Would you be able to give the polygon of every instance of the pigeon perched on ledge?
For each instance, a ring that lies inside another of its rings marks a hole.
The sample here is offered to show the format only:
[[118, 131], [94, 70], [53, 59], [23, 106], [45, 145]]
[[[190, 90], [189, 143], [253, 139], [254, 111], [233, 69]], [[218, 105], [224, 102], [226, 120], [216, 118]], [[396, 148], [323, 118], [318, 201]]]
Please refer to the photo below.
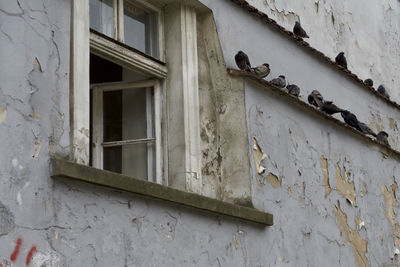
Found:
[[314, 89], [308, 97], [308, 102], [312, 105], [318, 108], [322, 108], [323, 104], [323, 98], [319, 91]]
[[287, 85], [286, 88], [288, 89], [288, 93], [294, 96], [298, 97], [300, 94], [300, 89], [297, 85], [293, 84], [289, 84], [291, 85]]
[[261, 65], [254, 68], [252, 68], [252, 72], [259, 78], [264, 78], [269, 75], [270, 71], [270, 69], [269, 64], [265, 63]]
[[359, 125], [361, 129], [364, 134], [369, 135], [376, 137], [377, 136], [365, 123], [361, 122], [359, 122]]
[[295, 25], [293, 29], [293, 33], [297, 36], [301, 37], [302, 38], [309, 38], [309, 37], [306, 32], [302, 27], [300, 23], [301, 22], [296, 21]]
[[371, 87], [373, 87], [373, 80], [369, 78], [365, 80], [364, 83]]
[[346, 124], [352, 127], [357, 129], [358, 131], [362, 132], [362, 130], [359, 124], [361, 124], [360, 123], [357, 118], [356, 115], [347, 110], [343, 110], [341, 113], [341, 115], [343, 118]]
[[239, 51], [235, 56], [235, 61], [240, 70], [245, 70], [250, 72], [252, 71], [250, 62], [248, 56], [243, 51]]
[[390, 99], [390, 97], [386, 90], [386, 88], [382, 85], [380, 85], [377, 90], [380, 94], [389, 99]]
[[334, 104], [333, 103], [332, 101], [324, 101], [321, 110], [326, 113], [330, 115], [334, 115], [333, 114], [342, 112], [343, 110]]
[[279, 77], [271, 80], [270, 83], [276, 86], [281, 88], [285, 88], [286, 87], [286, 83], [285, 76], [281, 75]]
[[340, 52], [337, 56], [336, 55], [335, 62], [346, 69], [347, 69], [347, 61], [344, 55], [344, 52]]
[[388, 133], [384, 132], [386, 131], [381, 131], [377, 134], [376, 138], [379, 143], [386, 145], [390, 147], [389, 143], [387, 137], [388, 139]]

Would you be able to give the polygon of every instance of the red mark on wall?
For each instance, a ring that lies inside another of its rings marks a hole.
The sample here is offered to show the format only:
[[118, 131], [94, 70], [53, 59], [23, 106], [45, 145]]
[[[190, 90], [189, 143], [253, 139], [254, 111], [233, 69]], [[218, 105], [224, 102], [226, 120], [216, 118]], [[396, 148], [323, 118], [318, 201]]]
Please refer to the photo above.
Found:
[[19, 252], [22, 242], [22, 238], [18, 238], [16, 244], [15, 248], [13, 252], [10, 256], [10, 260], [13, 262], [15, 262], [18, 256]]
[[37, 251], [37, 250], [36, 246], [33, 246], [30, 250], [27, 256], [26, 261], [26, 266], [28, 266], [29, 265], [31, 260], [33, 256]]
[[[19, 237], [17, 240], [13, 253], [10, 255], [10, 259], [13, 263], [14, 262], [17, 260], [23, 240]], [[32, 246], [27, 255], [26, 260], [26, 265], [27, 267], [30, 263], [34, 255], [37, 251], [37, 247], [35, 246], [36, 245]], [[0, 263], [0, 267], [4, 267], [4, 265]]]

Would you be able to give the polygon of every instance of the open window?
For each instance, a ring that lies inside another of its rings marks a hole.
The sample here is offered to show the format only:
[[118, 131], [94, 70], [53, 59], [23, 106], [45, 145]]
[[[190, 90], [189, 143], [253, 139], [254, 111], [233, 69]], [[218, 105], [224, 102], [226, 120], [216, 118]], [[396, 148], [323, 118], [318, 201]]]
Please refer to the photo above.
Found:
[[145, 75], [126, 69], [116, 64], [91, 54], [90, 80], [91, 100], [91, 158], [92, 166], [98, 168], [115, 172], [141, 179], [159, 183], [162, 181], [161, 153], [161, 91], [160, 82]]

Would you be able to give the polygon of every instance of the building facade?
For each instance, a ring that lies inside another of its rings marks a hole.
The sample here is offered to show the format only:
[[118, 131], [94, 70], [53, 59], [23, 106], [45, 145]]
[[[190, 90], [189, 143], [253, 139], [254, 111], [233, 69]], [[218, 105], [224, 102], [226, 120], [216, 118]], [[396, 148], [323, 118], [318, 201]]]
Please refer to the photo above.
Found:
[[[295, 1], [193, 0], [14, 0], [0, 2], [0, 53], [2, 61], [0, 73], [0, 183], [0, 267], [11, 266], [399, 266], [400, 234], [398, 190], [400, 151], [398, 122], [400, 118], [399, 72], [400, 60], [400, 2], [395, 0], [378, 3], [366, 1], [361, 9], [356, 0], [338, 4], [333, 1], [302, 3]], [[375, 132], [387, 131], [389, 146], [345, 124], [340, 114], [328, 115], [306, 101], [312, 90], [318, 90], [324, 98], [353, 113]], [[272, 72], [264, 79], [237, 68], [234, 57], [239, 50], [245, 51], [254, 67], [268, 62]], [[284, 74], [287, 82], [301, 87], [297, 98], [267, 81]], [[311, 38], [302, 40], [291, 33], [295, 21], [300, 21]], [[341, 51], [346, 53], [348, 70], [337, 65], [333, 59]], [[386, 99], [375, 90], [383, 83], [391, 97]], [[363, 83], [366, 78], [374, 79], [374, 89]]]

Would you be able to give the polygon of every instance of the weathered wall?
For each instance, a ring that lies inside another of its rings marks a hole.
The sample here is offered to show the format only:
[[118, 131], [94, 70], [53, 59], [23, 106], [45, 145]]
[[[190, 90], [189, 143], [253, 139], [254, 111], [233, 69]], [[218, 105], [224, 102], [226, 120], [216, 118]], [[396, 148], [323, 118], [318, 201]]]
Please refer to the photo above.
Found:
[[216, 30], [214, 20], [211, 12], [205, 12], [198, 16], [198, 31], [199, 77], [200, 125], [202, 157], [203, 194], [215, 198], [225, 201], [239, 203], [244, 205], [251, 206], [251, 185], [249, 179], [243, 179], [250, 176], [249, 164], [248, 140], [244, 101], [245, 95], [243, 83], [232, 82], [226, 70], [224, 58]]
[[[18, 237], [23, 238], [19, 260], [17, 266], [24, 266], [26, 256], [31, 248], [37, 247], [41, 254], [53, 250], [47, 240], [47, 230], [53, 226], [56, 215], [53, 204], [53, 191], [49, 173], [48, 161], [50, 152], [66, 156], [69, 151], [69, 104], [68, 100], [69, 90], [69, 5], [70, 1], [66, 0], [32, 1], [0, 1], [0, 111], [0, 135], [2, 140], [0, 146], [0, 264], [4, 260], [9, 260]], [[45, 257], [52, 257], [48, 252]]]
[[297, 84], [301, 89], [302, 99], [306, 101], [308, 94], [315, 89], [319, 90], [325, 99], [331, 100], [342, 108], [347, 109], [356, 114], [360, 120], [370, 125], [373, 130], [378, 132], [384, 130], [389, 133], [391, 146], [399, 148], [399, 134], [397, 122], [400, 118], [400, 113], [398, 109], [390, 105], [367, 90], [322, 59], [316, 56], [306, 49], [298, 45], [291, 39], [260, 19], [256, 16], [251, 16], [248, 12], [229, 1], [204, 1], [213, 11], [227, 67], [237, 68], [234, 57], [238, 50], [244, 50], [248, 55], [253, 65], [259, 65], [265, 62], [270, 63], [271, 73], [266, 79], [271, 79], [281, 74], [285, 75], [288, 82]]
[[271, 240], [277, 240], [272, 249], [272, 254], [280, 258], [290, 266], [320, 266], [325, 264], [331, 266], [381, 266], [382, 264], [399, 263], [394, 254], [400, 245], [398, 234], [399, 222], [396, 214], [400, 211], [397, 205], [396, 193], [398, 189], [397, 182], [400, 172], [398, 168], [398, 159], [385, 157], [376, 145], [361, 140], [358, 136], [314, 114], [288, 102], [282, 97], [250, 83], [246, 83], [246, 102], [250, 141], [258, 143], [253, 149], [253, 153], [266, 154], [260, 165], [266, 169], [260, 176], [254, 171], [260, 161], [253, 161], [253, 203], [257, 208], [269, 210], [274, 214], [275, 225], [270, 229]]
[[396, 101], [400, 103], [400, 36], [399, 32], [400, 26], [400, 0], [387, 0], [378, 2], [373, 0], [369, 0], [361, 2], [354, 0], [343, 1], [339, 3], [334, 0], [299, 1], [293, 0], [249, 0], [247, 1], [265, 13], [287, 29], [291, 31], [296, 20], [300, 20], [310, 37], [307, 41], [314, 47], [333, 59], [340, 51], [344, 51], [348, 60], [349, 69], [358, 75], [361, 79], [372, 78], [377, 86], [382, 83], [386, 85], [391, 95]]
[[[252, 161], [252, 194], [254, 207], [275, 214], [275, 226], [267, 228], [118, 191], [66, 180], [54, 181], [49, 176], [49, 154], [65, 156], [69, 153], [69, 0], [16, 0], [0, 2], [0, 135], [3, 140], [0, 144], [0, 266], [25, 266], [30, 250], [33, 257], [30, 266], [305, 266], [309, 265], [349, 266], [369, 262], [372, 266], [392, 262], [395, 247], [400, 248], [399, 234], [397, 184], [398, 175], [397, 160], [383, 157], [378, 148], [372, 147], [334, 125], [327, 124], [311, 114], [303, 112], [255, 86], [236, 79], [227, 78], [237, 92], [245, 92], [246, 106], [235, 109], [234, 104], [244, 103], [226, 94], [221, 104], [232, 103], [231, 108], [209, 103], [214, 110], [233, 118], [247, 115], [247, 120], [250, 157], [241, 161]], [[256, 65], [268, 61], [273, 69], [271, 77], [283, 73], [303, 88], [302, 95], [317, 87], [327, 97], [352, 110], [364, 121], [369, 120], [375, 130], [381, 126], [397, 139], [397, 129], [390, 130], [390, 117], [396, 122], [399, 116], [398, 112], [381, 100], [367, 93], [336, 71], [305, 52], [289, 40], [226, 0], [203, 0], [213, 11], [225, 61], [229, 67], [234, 67], [233, 56], [239, 49], [246, 50]], [[258, 142], [260, 149], [269, 156], [260, 163], [267, 169], [261, 176], [256, 174], [253, 159], [253, 136]], [[211, 92], [224, 86], [218, 80], [213, 82], [203, 76], [201, 94], [212, 99]], [[210, 53], [206, 59], [202, 54], [200, 70], [223, 58]], [[381, 120], [365, 111], [366, 107], [379, 114]], [[210, 159], [215, 157], [214, 165], [218, 162], [218, 147]], [[215, 117], [205, 112], [204, 117], [216, 121]], [[233, 173], [243, 173], [243, 179], [248, 179], [247, 170]], [[399, 145], [396, 140], [390, 140], [396, 149]], [[236, 144], [223, 143], [228, 149]], [[348, 92], [349, 98], [338, 98]], [[354, 106], [352, 99], [357, 99], [359, 104]], [[240, 111], [246, 114], [233, 114]]]

